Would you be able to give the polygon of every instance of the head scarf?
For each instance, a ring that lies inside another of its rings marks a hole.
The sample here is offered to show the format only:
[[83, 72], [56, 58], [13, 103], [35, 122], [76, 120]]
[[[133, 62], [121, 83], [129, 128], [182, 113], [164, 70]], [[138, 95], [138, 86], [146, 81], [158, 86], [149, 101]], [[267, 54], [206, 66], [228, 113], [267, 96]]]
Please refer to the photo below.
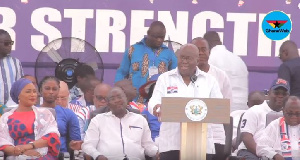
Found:
[[15, 103], [19, 104], [18, 99], [19, 101], [19, 95], [24, 87], [28, 84], [32, 83], [31, 81], [25, 78], [22, 78], [20, 79], [13, 83], [13, 84], [10, 91], [10, 95], [12, 99]]

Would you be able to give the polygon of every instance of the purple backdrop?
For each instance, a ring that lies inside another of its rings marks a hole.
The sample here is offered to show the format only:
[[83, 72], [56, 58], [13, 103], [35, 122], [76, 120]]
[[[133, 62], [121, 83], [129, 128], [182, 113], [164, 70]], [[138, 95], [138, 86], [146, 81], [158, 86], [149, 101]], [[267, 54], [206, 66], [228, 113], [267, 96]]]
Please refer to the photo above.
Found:
[[284, 0], [258, 0], [246, 1], [242, 7], [237, 6], [238, 0], [198, 0], [198, 4], [193, 4], [191, 0], [156, 0], [152, 3], [148, 0], [128, 0], [124, 1], [116, 0], [91, 0], [87, 1], [79, 0], [31, 0], [26, 4], [16, 0], [0, 0], [0, 27], [9, 31], [16, 43], [12, 54], [23, 62], [24, 68], [26, 74], [34, 74], [33, 69], [34, 63], [39, 52], [45, 45], [56, 38], [73, 36], [84, 39], [93, 45], [101, 54], [105, 66], [104, 81], [111, 84], [114, 79], [115, 71], [119, 64], [122, 58], [122, 52], [130, 45], [141, 39], [146, 33], [147, 29], [152, 20], [160, 20], [165, 23], [167, 30], [167, 38], [184, 44], [195, 37], [201, 36], [208, 30], [217, 30], [223, 37], [223, 41], [228, 49], [241, 56], [246, 63], [250, 72], [249, 77], [249, 81], [250, 91], [269, 88], [271, 80], [275, 78], [277, 69], [281, 62], [276, 55], [278, 55], [278, 49], [283, 41], [274, 42], [267, 39], [261, 31], [260, 24], [265, 14], [273, 10], [281, 10], [289, 14], [292, 20], [293, 29], [289, 39], [294, 40], [298, 45], [300, 40], [295, 38], [299, 33], [300, 22], [294, 17], [299, 14], [298, 4], [294, 2], [290, 5], [286, 5]]

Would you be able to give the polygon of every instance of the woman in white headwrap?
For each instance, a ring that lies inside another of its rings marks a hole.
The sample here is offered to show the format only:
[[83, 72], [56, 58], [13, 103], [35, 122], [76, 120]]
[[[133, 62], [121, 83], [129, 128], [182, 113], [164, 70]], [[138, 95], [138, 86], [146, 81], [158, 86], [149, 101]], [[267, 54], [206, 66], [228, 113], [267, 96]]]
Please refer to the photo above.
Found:
[[21, 78], [13, 84], [11, 90], [10, 95], [14, 102], [18, 104], [18, 107], [13, 109], [7, 113], [3, 114], [0, 120], [0, 149], [8, 156], [7, 159], [56, 159], [60, 149], [59, 133], [57, 128], [57, 124], [52, 114], [49, 110], [35, 107], [34, 105], [37, 99], [37, 93], [36, 88], [31, 81], [27, 79]]

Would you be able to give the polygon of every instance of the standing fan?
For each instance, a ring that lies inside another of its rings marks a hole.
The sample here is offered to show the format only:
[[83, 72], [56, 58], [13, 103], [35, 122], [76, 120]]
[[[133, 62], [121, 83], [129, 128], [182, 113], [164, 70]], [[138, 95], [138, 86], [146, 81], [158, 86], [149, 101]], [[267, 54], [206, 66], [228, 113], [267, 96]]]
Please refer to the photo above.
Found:
[[181, 44], [178, 42], [173, 41], [169, 40], [166, 40], [162, 43], [165, 45], [171, 50], [173, 50], [177, 57], [177, 50], [179, 50], [182, 45], [183, 44]]
[[71, 89], [76, 83], [76, 77], [74, 77], [74, 72], [75, 68], [82, 64], [86, 64], [91, 66], [94, 70], [97, 78], [102, 81], [104, 72], [102, 59], [100, 55], [95, 48], [89, 43], [83, 40], [78, 38], [69, 37], [65, 37], [54, 40], [45, 46], [40, 52], [36, 60], [35, 67], [35, 76], [38, 82], [38, 83], [46, 76], [55, 76], [61, 80], [66, 82]]

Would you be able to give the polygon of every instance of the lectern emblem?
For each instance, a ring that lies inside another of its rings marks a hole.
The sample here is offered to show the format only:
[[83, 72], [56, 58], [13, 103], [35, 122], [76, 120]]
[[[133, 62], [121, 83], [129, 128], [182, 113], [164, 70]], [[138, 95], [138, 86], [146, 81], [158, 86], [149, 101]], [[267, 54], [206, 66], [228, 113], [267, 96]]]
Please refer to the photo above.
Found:
[[186, 116], [191, 120], [194, 121], [200, 121], [204, 119], [206, 117], [207, 113], [207, 107], [205, 103], [201, 100], [197, 99], [192, 99], [194, 100], [189, 101], [186, 106], [185, 109]]

